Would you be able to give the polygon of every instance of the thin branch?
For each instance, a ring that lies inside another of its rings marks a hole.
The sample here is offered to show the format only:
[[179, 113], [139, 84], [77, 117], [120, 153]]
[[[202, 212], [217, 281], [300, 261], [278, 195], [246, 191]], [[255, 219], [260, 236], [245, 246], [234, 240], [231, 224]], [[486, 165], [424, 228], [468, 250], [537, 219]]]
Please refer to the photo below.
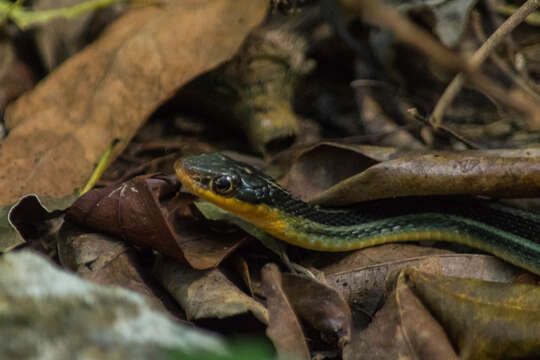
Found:
[[[473, 55], [468, 62], [467, 70], [472, 71], [478, 69], [500, 42], [520, 24], [526, 17], [537, 9], [540, 5], [540, 0], [529, 0], [524, 4], [495, 31]], [[453, 101], [463, 86], [465, 79], [465, 75], [460, 72], [452, 81], [446, 89], [437, 103], [432, 114], [428, 121], [436, 128], [440, 126], [446, 109]], [[499, 96], [504, 96], [504, 93], [497, 89], [495, 98], [499, 100]], [[513, 99], [523, 103], [522, 99], [518, 99], [512, 94]], [[492, 95], [495, 93], [487, 91]]]
[[[506, 62], [496, 53], [491, 53], [491, 59], [496, 66], [518, 86], [538, 102], [540, 103], [540, 94], [537, 92], [528, 84], [527, 79], [522, 78], [519, 74], [516, 74]], [[482, 28], [482, 25], [479, 13], [475, 11], [472, 15], [472, 23], [474, 32], [481, 42], [485, 42], [487, 38]]]
[[[343, 6], [361, 15], [365, 21], [384, 28], [392, 32], [395, 38], [409, 45], [424, 54], [439, 65], [457, 73], [461, 72], [465, 74], [457, 76], [461, 78], [465, 76], [470, 84], [502, 104], [519, 110], [529, 116], [531, 127], [540, 127], [540, 106], [530, 99], [522, 92], [508, 91], [487, 77], [475, 70], [470, 61], [466, 61], [459, 55], [440, 44], [435, 38], [415, 24], [398, 13], [395, 9], [376, 0], [339, 0]], [[529, 0], [526, 4], [533, 4], [537, 7], [540, 0]], [[492, 47], [497, 44], [492, 40], [488, 40]], [[497, 36], [501, 36], [501, 30]], [[457, 80], [463, 83], [463, 79]]]

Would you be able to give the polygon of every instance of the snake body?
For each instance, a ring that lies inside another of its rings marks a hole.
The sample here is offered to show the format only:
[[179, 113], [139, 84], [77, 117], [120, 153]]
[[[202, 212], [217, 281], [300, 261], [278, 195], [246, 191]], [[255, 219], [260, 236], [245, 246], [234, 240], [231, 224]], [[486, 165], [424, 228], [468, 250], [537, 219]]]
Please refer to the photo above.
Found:
[[175, 169], [180, 181], [190, 192], [220, 207], [257, 227], [267, 233], [290, 244], [309, 249], [323, 251], [347, 251], [386, 243], [425, 240], [436, 240], [464, 244], [490, 253], [502, 259], [540, 275], [540, 215], [500, 204], [491, 200], [467, 198], [425, 197], [386, 199], [366, 202], [345, 208], [330, 208], [309, 204], [299, 199], [277, 184], [273, 179], [251, 166], [231, 159], [219, 153], [182, 158], [176, 162]]

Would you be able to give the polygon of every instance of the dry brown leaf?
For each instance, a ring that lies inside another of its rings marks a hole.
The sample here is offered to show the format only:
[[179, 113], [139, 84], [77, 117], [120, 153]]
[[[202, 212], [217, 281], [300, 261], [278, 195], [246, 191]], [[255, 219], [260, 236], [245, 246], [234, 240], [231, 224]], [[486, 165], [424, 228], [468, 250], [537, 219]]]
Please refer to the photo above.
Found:
[[540, 357], [540, 287], [526, 284], [505, 284], [472, 279], [463, 279], [430, 274], [408, 269], [399, 276], [398, 283], [402, 282], [411, 287], [421, 301], [446, 330], [448, 335], [459, 350], [460, 358], [466, 360], [522, 358], [532, 359]]
[[451, 153], [439, 153], [405, 156], [377, 164], [333, 186], [312, 199], [314, 203], [341, 205], [376, 199], [403, 196], [411, 196], [469, 194], [499, 197], [534, 197], [540, 195], [540, 150], [535, 148], [530, 149], [471, 151]]
[[126, 182], [101, 189], [94, 189], [77, 200], [66, 212], [66, 219], [77, 224], [118, 236], [139, 246], [150, 247], [168, 256], [187, 261], [193, 267], [199, 269], [208, 269], [216, 266], [242, 243], [246, 237], [238, 233], [220, 234], [211, 230], [208, 225], [195, 218], [191, 211], [192, 196], [177, 193], [180, 185], [175, 176], [169, 177], [150, 174], [136, 177]]
[[425, 360], [439, 359], [444, 360], [457, 360], [458, 358], [444, 330], [425, 308], [408, 286], [400, 283], [366, 330], [362, 332], [353, 332], [352, 343], [344, 349], [343, 360], [365, 359], [365, 354], [369, 354], [369, 359], [378, 360], [410, 359]]
[[71, 194], [86, 182], [96, 163], [113, 140], [120, 140], [114, 150], [113, 158], [120, 153], [146, 118], [178, 88], [199, 74], [212, 68], [233, 56], [250, 30], [262, 20], [266, 13], [268, 2], [263, 0], [205, 0], [161, 1], [159, 6], [145, 6], [131, 11], [111, 25], [98, 40], [65, 62], [34, 89], [17, 100], [6, 112], [5, 120], [10, 132], [0, 151], [0, 165], [4, 174], [0, 179], [0, 205], [11, 204], [24, 194], [33, 193], [59, 198]]
[[[65, 267], [75, 272], [82, 277], [103, 285], [120, 286], [137, 292], [145, 296], [158, 308], [165, 312], [169, 309], [174, 309], [174, 301], [166, 296], [163, 290], [153, 278], [144, 275], [144, 271], [139, 263], [136, 252], [125, 243], [103, 234], [93, 233], [83, 233], [68, 225], [64, 224], [60, 234], [57, 246], [60, 263]], [[174, 313], [177, 317], [181, 312], [176, 308]]]
[[350, 341], [352, 321], [350, 308], [341, 295], [334, 289], [316, 280], [293, 274], [284, 274], [282, 278], [282, 286], [295, 311], [299, 316], [321, 332], [326, 340], [337, 343], [341, 349]]
[[290, 302], [283, 290], [281, 273], [275, 264], [266, 264], [262, 270], [262, 278], [265, 296], [266, 296], [269, 315], [269, 324], [266, 332], [268, 336], [272, 341], [280, 358], [286, 358], [291, 355], [294, 358], [307, 360], [311, 359], [307, 343], [300, 324], [293, 310]]
[[383, 147], [351, 145], [328, 142], [323, 142], [305, 147], [286, 151], [278, 155], [273, 159], [273, 163], [287, 174], [279, 182], [295, 194], [306, 200], [347, 178], [359, 173], [381, 161], [394, 157], [399, 152], [394, 149]]
[[155, 275], [172, 296], [176, 299], [186, 313], [188, 320], [216, 319], [222, 319], [250, 313], [258, 320], [264, 324], [268, 324], [268, 312], [264, 306], [244, 293], [223, 274], [219, 269], [207, 270], [202, 271], [194, 269], [171, 259], [162, 258], [155, 266]]
[[368, 314], [373, 314], [384, 299], [389, 275], [397, 274], [399, 270], [412, 267], [425, 272], [444, 275], [468, 278], [475, 278], [492, 281], [510, 282], [519, 274], [520, 270], [492, 256], [472, 254], [456, 254], [445, 250], [411, 245], [391, 244], [360, 250], [345, 256], [341, 260], [322, 269], [326, 273], [327, 283], [341, 293], [349, 304], [353, 304]]

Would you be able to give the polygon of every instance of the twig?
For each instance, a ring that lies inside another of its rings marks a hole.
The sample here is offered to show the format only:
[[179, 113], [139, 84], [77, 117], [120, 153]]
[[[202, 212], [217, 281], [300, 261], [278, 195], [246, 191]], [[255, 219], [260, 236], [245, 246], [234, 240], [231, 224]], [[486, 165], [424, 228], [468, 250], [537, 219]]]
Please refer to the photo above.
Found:
[[[339, 0], [343, 6], [362, 15], [365, 21], [390, 30], [397, 39], [413, 47], [440, 65], [450, 70], [466, 74], [467, 81], [482, 92], [495, 99], [502, 104], [519, 110], [529, 116], [532, 124], [540, 126], [540, 106], [520, 92], [515, 91], [509, 92], [487, 77], [477, 71], [471, 66], [470, 61], [466, 61], [457, 54], [443, 46], [432, 36], [415, 24], [399, 14], [394, 8], [383, 4], [376, 0]], [[529, 0], [528, 3], [538, 4], [540, 0]]]
[[362, 15], [363, 20], [374, 25], [382, 27], [391, 31], [398, 40], [411, 46], [431, 58], [440, 65], [446, 68], [458, 72], [467, 70], [467, 62], [452, 51], [440, 44], [435, 38], [415, 24], [402, 16], [393, 8], [378, 1], [374, 0], [339, 0], [344, 7]]
[[[518, 7], [511, 5], [502, 5], [502, 4], [497, 6], [496, 10], [500, 13], [506, 15], [511, 15], [515, 13], [518, 9]], [[525, 18], [524, 22], [528, 23], [530, 25], [536, 26], [540, 26], [540, 13], [531, 13], [530, 15]]]
[[[533, 89], [528, 83], [526, 79], [524, 79], [513, 71], [509, 65], [496, 53], [491, 54], [491, 59], [496, 66], [503, 72], [518, 86], [524, 91], [526, 92], [533, 98], [540, 103], [540, 94]], [[484, 42], [488, 39], [482, 28], [481, 18], [477, 12], [472, 12], [472, 19], [473, 29], [480, 41]]]
[[[481, 64], [485, 61], [490, 54], [501, 41], [530, 14], [536, 10], [540, 5], [540, 0], [529, 0], [524, 4], [495, 31], [473, 55], [468, 62], [467, 70], [472, 71], [478, 69]], [[436, 128], [441, 126], [442, 120], [446, 109], [452, 102], [463, 86], [465, 79], [465, 75], [460, 72], [452, 81], [446, 89], [437, 103], [432, 114], [429, 118], [429, 122]], [[495, 96], [499, 101], [499, 96], [504, 96], [504, 92], [501, 93], [500, 88], [494, 92], [499, 93]], [[516, 99], [515, 95], [509, 94], [515, 101], [522, 102], [523, 99]], [[488, 91], [493, 97], [494, 91]]]
[[[434, 130], [440, 131], [450, 136], [463, 143], [463, 144], [471, 149], [482, 149], [482, 147], [475, 143], [467, 139], [453, 130], [443, 125], [438, 128]], [[414, 109], [409, 109], [408, 114], [414, 119], [425, 125], [432, 126], [427, 119], [418, 113], [417, 109], [413, 108]]]

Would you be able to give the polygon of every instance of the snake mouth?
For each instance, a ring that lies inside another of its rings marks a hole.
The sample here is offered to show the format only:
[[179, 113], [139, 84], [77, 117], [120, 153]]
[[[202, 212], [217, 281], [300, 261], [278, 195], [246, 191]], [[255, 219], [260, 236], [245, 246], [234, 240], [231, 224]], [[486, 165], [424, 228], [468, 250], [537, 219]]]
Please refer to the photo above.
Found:
[[175, 162], [174, 167], [177, 176], [179, 180], [182, 184], [184, 188], [193, 194], [201, 197], [205, 192], [209, 190], [210, 176], [202, 174], [198, 171], [189, 167], [184, 158], [180, 158]]
[[196, 173], [186, 168], [185, 163], [182, 157], [175, 162], [174, 167], [177, 176], [179, 180], [182, 184], [188, 191], [197, 195], [197, 190], [201, 186], [195, 181], [196, 175], [195, 177]]

